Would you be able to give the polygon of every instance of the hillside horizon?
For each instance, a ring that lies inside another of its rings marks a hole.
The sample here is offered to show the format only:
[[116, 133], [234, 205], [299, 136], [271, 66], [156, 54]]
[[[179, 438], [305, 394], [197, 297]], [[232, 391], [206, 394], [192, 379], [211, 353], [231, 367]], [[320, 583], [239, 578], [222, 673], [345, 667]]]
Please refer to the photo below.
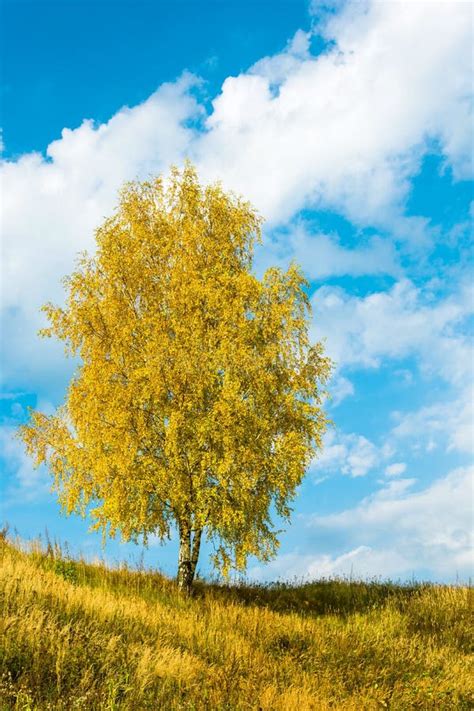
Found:
[[160, 574], [142, 570], [113, 569], [63, 557], [59, 548], [41, 549], [37, 544], [25, 552], [3, 538], [0, 544], [2, 605], [1, 667], [0, 698], [3, 709], [131, 709], [193, 709], [282, 711], [338, 708], [349, 709], [472, 709], [474, 690], [472, 684], [472, 588], [421, 584], [411, 586], [351, 581], [321, 581], [300, 586], [222, 586], [196, 581], [194, 595], [187, 597], [177, 591], [176, 583]]

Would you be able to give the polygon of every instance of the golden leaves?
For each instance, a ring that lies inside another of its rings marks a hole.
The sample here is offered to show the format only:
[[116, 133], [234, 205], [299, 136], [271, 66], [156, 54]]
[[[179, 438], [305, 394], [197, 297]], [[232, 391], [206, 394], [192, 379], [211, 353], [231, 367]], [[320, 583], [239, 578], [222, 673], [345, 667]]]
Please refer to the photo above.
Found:
[[48, 461], [62, 503], [69, 513], [93, 503], [97, 527], [129, 537], [154, 532], [165, 538], [172, 520], [191, 527], [206, 524], [208, 535], [218, 540], [221, 566], [244, 566], [248, 554], [268, 557], [277, 546], [268, 511], [273, 501], [284, 516], [315, 447], [319, 446], [327, 421], [320, 407], [320, 386], [326, 381], [331, 367], [320, 343], [311, 348], [308, 338], [309, 303], [302, 274], [295, 264], [285, 272], [271, 267], [260, 282], [251, 271], [254, 241], [260, 239], [260, 218], [248, 203], [224, 192], [218, 184], [203, 188], [189, 163], [181, 172], [173, 168], [169, 179], [127, 184], [121, 192], [118, 210], [96, 231], [97, 251], [93, 258], [82, 254], [76, 271], [65, 280], [67, 298], [64, 310], [48, 304], [44, 307], [50, 325], [43, 335], [54, 335], [65, 343], [68, 352], [79, 354], [82, 363], [68, 390], [65, 407], [52, 418], [36, 413], [20, 433], [37, 463]]

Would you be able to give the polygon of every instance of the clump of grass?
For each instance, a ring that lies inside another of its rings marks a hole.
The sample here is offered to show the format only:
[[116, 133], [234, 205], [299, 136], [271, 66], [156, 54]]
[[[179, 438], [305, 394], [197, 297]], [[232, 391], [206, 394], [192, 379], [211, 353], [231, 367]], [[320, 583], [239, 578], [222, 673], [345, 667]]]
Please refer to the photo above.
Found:
[[303, 711], [314, 709], [472, 709], [474, 702], [472, 683], [471, 590], [466, 587], [400, 585], [374, 582], [322, 581], [302, 585], [228, 586], [198, 582], [196, 595], [188, 599], [179, 595], [174, 582], [159, 574], [141, 570], [111, 569], [103, 564], [92, 565], [63, 554], [57, 546], [45, 550], [37, 545], [26, 551], [4, 539], [0, 541], [0, 585], [2, 612], [0, 635], [0, 708], [25, 710], [118, 709], [137, 711], [143, 709], [224, 710]]

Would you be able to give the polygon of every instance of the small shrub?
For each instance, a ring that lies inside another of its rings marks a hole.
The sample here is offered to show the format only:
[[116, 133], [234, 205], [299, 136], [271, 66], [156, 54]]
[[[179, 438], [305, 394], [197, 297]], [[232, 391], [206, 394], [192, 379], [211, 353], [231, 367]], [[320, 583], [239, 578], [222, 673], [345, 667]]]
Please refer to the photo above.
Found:
[[76, 564], [73, 560], [54, 559], [53, 564], [53, 570], [55, 574], [60, 576], [70, 583], [77, 583], [78, 573]]

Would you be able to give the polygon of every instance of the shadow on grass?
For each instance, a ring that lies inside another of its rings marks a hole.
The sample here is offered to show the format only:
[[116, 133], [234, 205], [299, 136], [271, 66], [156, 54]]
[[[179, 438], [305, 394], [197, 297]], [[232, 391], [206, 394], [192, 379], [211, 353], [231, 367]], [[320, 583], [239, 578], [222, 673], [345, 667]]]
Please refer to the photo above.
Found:
[[283, 582], [263, 584], [251, 583], [247, 581], [231, 585], [197, 580], [194, 593], [198, 597], [212, 597], [222, 601], [251, 606], [265, 607], [275, 611], [311, 615], [322, 615], [327, 614], [346, 615], [382, 606], [390, 600], [404, 602], [422, 589], [433, 586], [426, 583], [404, 583], [388, 581], [381, 581], [377, 579], [365, 581], [342, 578], [330, 578], [307, 582]]

